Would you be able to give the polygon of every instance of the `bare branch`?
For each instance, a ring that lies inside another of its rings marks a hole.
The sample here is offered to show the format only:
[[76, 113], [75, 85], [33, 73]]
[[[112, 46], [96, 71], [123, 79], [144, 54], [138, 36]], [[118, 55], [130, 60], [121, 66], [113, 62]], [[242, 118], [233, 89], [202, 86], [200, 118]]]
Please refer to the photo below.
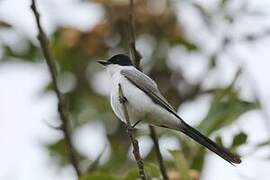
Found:
[[[137, 52], [136, 45], [135, 27], [134, 12], [134, 2], [135, 1], [131, 0], [129, 2], [129, 22], [130, 40], [130, 50], [132, 57], [133, 62], [135, 66], [138, 70], [141, 70], [140, 66], [140, 62], [142, 57], [138, 51]], [[154, 143], [154, 145], [158, 161], [161, 172], [164, 180], [167, 180], [168, 178], [166, 171], [166, 167], [164, 165], [163, 159], [161, 154], [160, 151], [158, 140], [157, 135], [156, 137], [155, 129], [153, 126], [149, 125], [150, 135]]]
[[136, 68], [140, 70], [140, 61], [142, 57], [138, 51], [137, 52], [135, 40], [136, 38], [135, 33], [135, 29], [134, 12], [134, 4], [133, 0], [130, 0], [129, 7], [129, 23], [130, 39], [130, 48], [129, 48], [131, 53], [133, 62]]
[[62, 130], [65, 138], [67, 149], [71, 163], [73, 166], [75, 170], [78, 177], [79, 177], [81, 173], [80, 172], [79, 165], [78, 161], [76, 157], [76, 152], [71, 140], [71, 134], [69, 126], [69, 121], [68, 117], [65, 103], [64, 98], [59, 89], [57, 82], [57, 75], [55, 66], [55, 62], [50, 51], [49, 46], [49, 42], [47, 37], [41, 25], [40, 19], [40, 15], [36, 7], [36, 5], [35, 0], [32, 0], [31, 7], [32, 10], [35, 17], [36, 22], [38, 30], [38, 34], [37, 39], [39, 40], [41, 48], [42, 51], [50, 72], [50, 75], [52, 79], [53, 89], [57, 97], [58, 101], [58, 110], [60, 118], [62, 125]]
[[126, 122], [126, 127], [127, 133], [132, 143], [133, 147], [133, 154], [136, 160], [138, 169], [139, 171], [140, 178], [143, 180], [146, 180], [146, 176], [144, 168], [144, 164], [139, 151], [139, 147], [138, 142], [135, 138], [132, 131], [133, 131], [133, 129], [131, 125], [127, 109], [126, 105], [126, 101], [122, 100], [125, 99], [126, 99], [123, 93], [122, 88], [120, 84], [118, 84], [119, 88], [119, 99], [124, 101], [120, 101], [121, 104], [122, 102], [123, 107], [122, 107], [123, 109]]
[[163, 158], [161, 154], [160, 149], [158, 142], [158, 139], [156, 134], [155, 129], [153, 126], [149, 125], [150, 133], [150, 135], [153, 141], [154, 145], [157, 158], [159, 163], [159, 167], [162, 175], [163, 176], [163, 180], [167, 180], [169, 179], [167, 174], [165, 165], [164, 164]]

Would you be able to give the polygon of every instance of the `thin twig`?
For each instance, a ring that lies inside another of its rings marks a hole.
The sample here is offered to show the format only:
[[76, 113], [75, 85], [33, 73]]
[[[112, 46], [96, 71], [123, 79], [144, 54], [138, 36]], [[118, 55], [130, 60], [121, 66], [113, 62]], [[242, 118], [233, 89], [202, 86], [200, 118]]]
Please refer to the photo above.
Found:
[[90, 173], [96, 170], [100, 162], [100, 160], [102, 156], [105, 152], [106, 148], [107, 150], [107, 145], [105, 145], [103, 149], [96, 159], [93, 161], [87, 169], [87, 173]]
[[133, 0], [130, 0], [129, 3], [129, 23], [130, 39], [130, 48], [129, 48], [131, 53], [133, 62], [136, 68], [140, 70], [140, 61], [142, 57], [138, 51], [137, 52], [135, 40], [136, 38], [135, 33], [135, 29], [134, 12], [134, 4]]
[[79, 165], [78, 161], [76, 157], [76, 152], [71, 140], [71, 135], [69, 125], [69, 121], [68, 117], [65, 103], [63, 95], [61, 93], [57, 84], [57, 75], [54, 60], [52, 56], [52, 54], [49, 48], [49, 42], [47, 37], [41, 25], [40, 19], [40, 15], [36, 7], [36, 5], [35, 0], [32, 0], [31, 7], [32, 10], [35, 17], [36, 22], [38, 30], [38, 34], [37, 39], [39, 40], [41, 48], [50, 72], [50, 75], [52, 79], [53, 89], [56, 94], [58, 101], [58, 110], [60, 118], [62, 125], [62, 130], [65, 138], [67, 149], [71, 163], [73, 166], [75, 170], [78, 177], [80, 177], [80, 172]]
[[[129, 2], [129, 22], [130, 40], [130, 50], [135, 67], [139, 70], [141, 70], [140, 66], [140, 62], [142, 57], [138, 51], [137, 52], [136, 45], [135, 27], [134, 12], [134, 2], [135, 1], [131, 0]], [[149, 125], [150, 135], [154, 143], [154, 146], [158, 161], [161, 172], [164, 180], [167, 180], [168, 178], [168, 177], [162, 156], [160, 152], [160, 149], [157, 136], [155, 132], [155, 128], [153, 126]]]
[[[126, 125], [127, 133], [132, 143], [133, 147], [133, 154], [136, 160], [139, 172], [140, 177], [142, 180], [146, 180], [146, 176], [144, 168], [144, 164], [140, 154], [138, 142], [135, 138], [132, 131], [133, 131], [133, 129], [131, 125], [127, 109], [126, 105], [126, 101], [120, 101], [121, 104], [122, 102], [124, 113], [125, 118], [126, 122]], [[123, 93], [122, 88], [120, 84], [118, 84], [119, 88], [119, 99], [121, 100], [125, 99], [125, 97]]]
[[167, 174], [165, 165], [164, 164], [163, 158], [161, 154], [159, 145], [157, 136], [155, 130], [155, 128], [153, 126], [149, 125], [150, 133], [150, 135], [152, 139], [154, 144], [155, 150], [159, 165], [161, 173], [163, 177], [163, 180], [167, 180], [169, 179]]

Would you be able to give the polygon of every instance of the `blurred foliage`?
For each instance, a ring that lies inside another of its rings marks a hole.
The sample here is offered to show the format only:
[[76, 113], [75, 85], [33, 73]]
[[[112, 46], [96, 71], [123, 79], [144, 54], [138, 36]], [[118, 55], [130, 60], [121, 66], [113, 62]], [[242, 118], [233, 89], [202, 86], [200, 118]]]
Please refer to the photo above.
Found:
[[2, 60], [3, 59], [7, 60], [9, 57], [21, 59], [32, 61], [36, 61], [34, 60], [40, 55], [37, 50], [37, 47], [33, 45], [29, 40], [28, 42], [24, 42], [26, 47], [26, 49], [24, 51], [20, 52], [17, 51], [12, 49], [11, 47], [7, 45], [2, 48], [2, 49], [4, 53]]
[[232, 152], [235, 152], [238, 147], [246, 143], [247, 141], [247, 134], [243, 133], [245, 132], [241, 132], [235, 135], [231, 144], [230, 148]]
[[[69, 111], [72, 120], [73, 130], [92, 122], [99, 120], [104, 123], [111, 152], [108, 162], [100, 164], [100, 156], [96, 159], [90, 159], [78, 153], [82, 165], [86, 163], [91, 168], [79, 180], [107, 180], [122, 179], [129, 180], [138, 179], [138, 174], [133, 161], [127, 156], [130, 145], [124, 127], [114, 116], [107, 98], [104, 94], [99, 92], [93, 84], [93, 78], [103, 70], [96, 63], [96, 59], [103, 59], [116, 52], [123, 52], [127, 54], [129, 41], [128, 22], [128, 1], [122, 0], [93, 0], [88, 2], [100, 4], [104, 8], [105, 16], [103, 20], [87, 31], [64, 26], [58, 27], [51, 37], [51, 47], [58, 66], [59, 77], [66, 77], [68, 81], [60, 82], [68, 84], [71, 80], [64, 75], [71, 74], [75, 79], [75, 83], [71, 88], [64, 92], [68, 103]], [[200, 46], [185, 36], [185, 29], [182, 25], [174, 2], [167, 0], [163, 10], [156, 10], [152, 2], [159, 3], [163, 1], [151, 1], [153, 5], [144, 0], [135, 0], [135, 20], [137, 37], [149, 37], [153, 39], [153, 51], [148, 58], [145, 67], [150, 75], [158, 84], [163, 94], [176, 109], [187, 101], [191, 101], [206, 94], [212, 98], [207, 115], [199, 122], [198, 129], [207, 135], [215, 134], [217, 143], [223, 145], [222, 138], [219, 133], [222, 128], [233, 125], [243, 113], [260, 108], [260, 102], [243, 99], [235, 85], [237, 80], [243, 75], [239, 72], [229, 85], [212, 89], [204, 89], [202, 85], [208, 74], [200, 81], [196, 83], [192, 82], [186, 78], [181, 70], [187, 67], [176, 70], [169, 67], [167, 62], [169, 50], [178, 45], [190, 53], [205, 54]], [[169, 134], [177, 138], [181, 144], [181, 150], [171, 151], [173, 160], [165, 160], [168, 168], [168, 174], [171, 180], [183, 179], [188, 180], [199, 179], [203, 168], [206, 151], [198, 145], [178, 133], [161, 130], [159, 134]], [[201, 4], [188, 1], [190, 6], [198, 11], [206, 25], [211, 32], [215, 29], [213, 18], [217, 13], [224, 15], [222, 20], [230, 26], [238, 15], [227, 10], [231, 0], [221, 0], [213, 12], [205, 8]], [[22, 52], [7, 44], [1, 44], [2, 54], [1, 60], [9, 61], [16, 58], [35, 63], [40, 61], [41, 55], [39, 47], [30, 39], [23, 42], [25, 47]], [[51, 144], [46, 145], [49, 152], [61, 167], [69, 164], [63, 138]], [[208, 73], [216, 68], [219, 57], [230, 45], [235, 40], [225, 35], [220, 40], [221, 47], [206, 60], [209, 65]], [[152, 148], [146, 158], [146, 171], [149, 177], [160, 179], [160, 175]], [[237, 152], [238, 148], [247, 143], [248, 136], [242, 131], [234, 136], [229, 147], [232, 151]], [[250, 43], [269, 34], [269, 30], [260, 35], [249, 34], [244, 36], [241, 40]], [[0, 28], [13, 28], [8, 23], [0, 21]], [[140, 136], [148, 134], [147, 130], [140, 130], [136, 135]], [[49, 83], [44, 89], [44, 93], [52, 90]], [[247, 12], [243, 4], [238, 13]], [[269, 141], [258, 146], [270, 145]]]
[[[145, 169], [146, 173], [149, 178], [161, 178], [160, 172], [157, 166], [157, 165], [152, 164], [148, 163], [145, 164]], [[125, 175], [123, 179], [126, 180], [134, 180], [139, 179], [138, 173], [138, 169], [136, 168], [132, 168], [134, 169], [129, 170], [127, 174]]]
[[171, 153], [175, 161], [175, 163], [179, 173], [179, 177], [180, 177], [186, 180], [191, 180], [191, 178], [189, 172], [189, 165], [185, 157], [184, 158], [184, 154], [180, 151], [171, 151]]
[[111, 175], [105, 173], [101, 173], [95, 172], [96, 173], [87, 174], [83, 175], [79, 180], [116, 180], [119, 179]]
[[213, 132], [219, 130], [219, 129], [231, 124], [236, 120], [237, 120], [239, 116], [248, 111], [253, 110], [259, 108], [259, 106], [258, 102], [251, 102], [243, 100], [240, 98], [239, 93], [235, 88], [234, 90], [234, 83], [223, 89], [218, 90], [213, 93], [213, 98], [208, 113], [205, 118], [201, 121], [198, 127], [198, 129], [202, 132], [207, 135], [209, 135]]
[[[69, 164], [68, 152], [65, 141], [64, 139], [61, 139], [52, 144], [49, 144], [47, 148], [48, 148], [49, 151], [51, 156], [54, 157], [54, 158], [60, 166], [64, 166]], [[77, 154], [77, 155], [80, 160], [81, 161], [85, 161], [87, 158], [80, 154]]]

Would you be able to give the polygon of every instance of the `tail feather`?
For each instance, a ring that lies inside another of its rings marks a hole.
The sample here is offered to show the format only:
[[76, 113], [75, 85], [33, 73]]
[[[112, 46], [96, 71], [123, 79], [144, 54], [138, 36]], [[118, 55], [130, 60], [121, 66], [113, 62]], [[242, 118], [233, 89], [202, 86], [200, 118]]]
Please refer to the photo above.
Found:
[[218, 145], [214, 142], [205, 136], [195, 129], [184, 122], [182, 122], [180, 130], [185, 134], [190, 137], [197, 142], [204, 146], [210, 150], [215, 153], [222, 158], [232, 164], [232, 163], [237, 164], [241, 163], [241, 160], [239, 156], [230, 152], [229, 151], [229, 150], [223, 147]]

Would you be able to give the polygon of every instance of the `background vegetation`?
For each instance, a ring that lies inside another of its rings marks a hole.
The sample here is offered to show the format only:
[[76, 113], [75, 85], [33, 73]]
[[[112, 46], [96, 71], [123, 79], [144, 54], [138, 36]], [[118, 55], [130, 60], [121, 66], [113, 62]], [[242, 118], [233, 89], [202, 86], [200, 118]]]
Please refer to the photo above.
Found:
[[[233, 62], [238, 60], [230, 52], [230, 47], [238, 43], [254, 43], [268, 35], [269, 31], [264, 29], [258, 34], [246, 34], [235, 36], [229, 32], [230, 28], [238, 23], [238, 17], [243, 16], [259, 18], [265, 18], [261, 14], [255, 11], [251, 11], [247, 4], [243, 1], [232, 10], [230, 0], [220, 0], [212, 10], [205, 9], [200, 3], [189, 1], [181, 1], [199, 13], [209, 31], [217, 39], [213, 52], [204, 47], [209, 42], [199, 43], [188, 37], [187, 33], [181, 22], [180, 14], [176, 8], [180, 2], [163, 0], [156, 1], [152, 0], [135, 0], [134, 12], [136, 29], [137, 45], [143, 58], [141, 64], [142, 70], [155, 80], [158, 84], [162, 93], [177, 110], [185, 103], [195, 101], [202, 97], [210, 99], [210, 106], [206, 114], [197, 125], [197, 129], [220, 144], [226, 146], [232, 151], [246, 157], [237, 150], [248, 142], [248, 135], [239, 128], [228, 143], [224, 144], [221, 134], [223, 128], [234, 125], [240, 116], [249, 111], [261, 111], [261, 104], [254, 90], [252, 98], [244, 98], [241, 94], [238, 84], [239, 79], [243, 78], [243, 67], [236, 65], [234, 75], [226, 85], [211, 84], [210, 79], [218, 67], [221, 56], [230, 54]], [[59, 26], [49, 38], [52, 52], [56, 61], [59, 86], [65, 97], [65, 102], [68, 106], [67, 110], [70, 123], [71, 133], [89, 123], [102, 122], [106, 130], [107, 145], [97, 159], [89, 159], [76, 151], [82, 173], [80, 180], [117, 179], [129, 180], [138, 178], [137, 170], [134, 161], [129, 153], [131, 144], [126, 134], [124, 125], [115, 118], [108, 101], [108, 92], [103, 90], [101, 84], [106, 84], [97, 80], [97, 76], [103, 76], [103, 69], [96, 64], [96, 60], [103, 59], [120, 52], [128, 54], [130, 38], [128, 27], [129, 20], [128, 15], [128, 1], [104, 0], [93, 0], [88, 3], [95, 3], [100, 5], [105, 13], [102, 20], [92, 28], [84, 31], [73, 27]], [[156, 128], [158, 137], [167, 137], [179, 141], [181, 147], [177, 150], [169, 151], [172, 158], [164, 158], [169, 178], [173, 180], [182, 179], [199, 179], [205, 164], [206, 153], [205, 149], [179, 133], [165, 129]], [[25, 62], [38, 63], [43, 60], [39, 45], [34, 41], [26, 37], [21, 44], [23, 48], [16, 48], [1, 42], [2, 55], [1, 62], [11, 62], [18, 58]], [[47, 150], [60, 168], [70, 165], [69, 155], [65, 143], [66, 139], [64, 137], [51, 144], [46, 144]], [[143, 154], [146, 172], [152, 178], [161, 179], [153, 145], [150, 150]], [[190, 59], [181, 59], [181, 53], [186, 54], [190, 57], [198, 57], [197, 61], [202, 61], [201, 65], [184, 62]], [[149, 128], [142, 128], [135, 131], [137, 138], [149, 137]], [[100, 159], [108, 147], [110, 151], [109, 159], [101, 164]], [[7, 22], [1, 21], [0, 28], [11, 31], [14, 29]], [[194, 68], [200, 69], [199, 74], [196, 78], [188, 77], [189, 69], [191, 73]], [[58, 126], [59, 122], [49, 125], [57, 131], [61, 131], [62, 126]], [[52, 90], [53, 86], [50, 82], [44, 89], [44, 94]], [[266, 141], [258, 145], [255, 149], [270, 144]], [[72, 139], [77, 142], [81, 139]], [[93, 144], [93, 148], [97, 145]]]

